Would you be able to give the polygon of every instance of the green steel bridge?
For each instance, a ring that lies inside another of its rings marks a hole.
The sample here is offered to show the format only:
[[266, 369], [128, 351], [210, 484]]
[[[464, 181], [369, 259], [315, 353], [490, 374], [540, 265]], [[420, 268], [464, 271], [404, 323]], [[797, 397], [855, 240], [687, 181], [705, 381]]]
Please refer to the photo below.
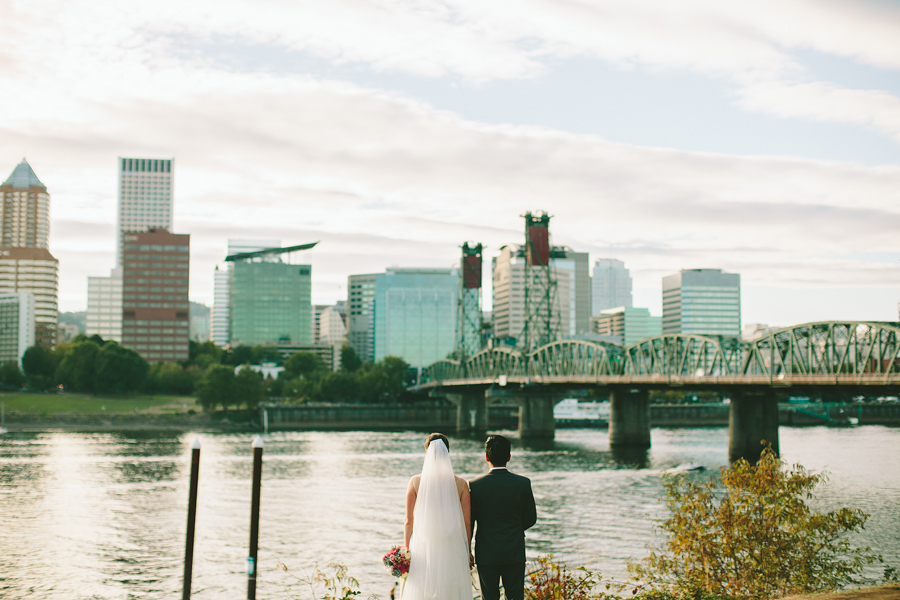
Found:
[[664, 335], [647, 339], [627, 347], [611, 343], [564, 339], [543, 346], [528, 354], [504, 347], [483, 350], [464, 361], [444, 359], [425, 367], [415, 388], [448, 398], [459, 406], [458, 425], [459, 429], [486, 429], [487, 401], [502, 395], [520, 404], [520, 435], [524, 437], [553, 437], [553, 407], [570, 389], [608, 388], [611, 397], [610, 444], [649, 446], [648, 390], [680, 387], [723, 390], [731, 397], [731, 457], [757, 456], [760, 440], [768, 440], [777, 448], [777, 393], [791, 387], [794, 393], [838, 391], [848, 395], [897, 395], [900, 390], [900, 324], [880, 322], [815, 322], [783, 328], [746, 343], [740, 339], [692, 335]]

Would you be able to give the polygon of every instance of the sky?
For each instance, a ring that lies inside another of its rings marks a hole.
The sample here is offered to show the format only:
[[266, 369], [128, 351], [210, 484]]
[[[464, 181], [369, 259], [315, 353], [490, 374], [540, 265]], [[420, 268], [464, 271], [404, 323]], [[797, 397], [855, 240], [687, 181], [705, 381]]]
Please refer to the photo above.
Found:
[[25, 156], [51, 193], [51, 252], [60, 260], [60, 311], [85, 310], [88, 276], [107, 275], [114, 264], [118, 157], [175, 158], [174, 231], [192, 234], [191, 299], [211, 305], [214, 267], [225, 258], [228, 239], [274, 239], [290, 245], [320, 240], [316, 249], [291, 258], [313, 266], [313, 302], [327, 304], [346, 297], [346, 276], [398, 267], [454, 267], [465, 240], [486, 244], [487, 264], [503, 245], [523, 240], [523, 212], [550, 212], [552, 243], [624, 261], [634, 279], [634, 303], [661, 315], [661, 277], [684, 268], [718, 268], [741, 274], [743, 322], [782, 326], [820, 320], [898, 320], [900, 268], [900, 3], [886, 0], [757, 0], [753, 2], [601, 0], [327, 0], [230, 2], [0, 0], [0, 179]]

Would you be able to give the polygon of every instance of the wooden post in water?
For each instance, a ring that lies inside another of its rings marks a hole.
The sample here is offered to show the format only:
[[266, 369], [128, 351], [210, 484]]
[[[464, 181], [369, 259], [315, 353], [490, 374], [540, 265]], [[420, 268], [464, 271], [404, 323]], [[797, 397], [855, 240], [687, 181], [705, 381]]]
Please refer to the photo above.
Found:
[[258, 544], [259, 522], [263, 442], [261, 437], [257, 436], [252, 443], [253, 453], [253, 472], [252, 491], [250, 537], [248, 564], [248, 600], [256, 600], [256, 579], [258, 568]]
[[198, 490], [199, 468], [199, 464], [201, 444], [197, 437], [192, 446], [192, 452], [189, 499], [185, 553], [184, 573], [183, 584], [183, 600], [189, 600], [191, 594], [192, 574], [192, 568], [195, 532], [195, 526]]

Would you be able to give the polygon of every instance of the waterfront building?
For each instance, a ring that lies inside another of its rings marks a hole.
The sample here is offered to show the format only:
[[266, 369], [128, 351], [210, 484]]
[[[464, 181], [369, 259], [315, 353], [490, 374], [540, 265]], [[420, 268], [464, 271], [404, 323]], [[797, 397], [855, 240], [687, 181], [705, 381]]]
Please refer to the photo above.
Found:
[[311, 291], [311, 266], [283, 263], [278, 255], [270, 255], [264, 260], [255, 259], [238, 261], [231, 264], [230, 301], [230, 342], [232, 346], [266, 344], [313, 344], [313, 334]]
[[35, 299], [33, 294], [28, 292], [17, 293], [0, 295], [0, 364], [12, 361], [16, 361], [21, 368], [23, 354], [28, 348], [35, 345]]
[[457, 300], [459, 292], [459, 269], [389, 268], [386, 272], [375, 276], [374, 301], [374, 360], [378, 361], [388, 356], [398, 356], [414, 367], [422, 367], [444, 358], [454, 351], [456, 342]]
[[0, 186], [0, 294], [11, 294], [26, 292], [33, 294], [35, 306], [35, 342], [48, 347], [56, 344], [58, 320], [58, 262], [49, 251], [49, 212], [50, 194], [27, 161], [23, 159]]
[[324, 344], [334, 344], [343, 345], [346, 341], [347, 330], [342, 317], [339, 311], [339, 306], [327, 306], [321, 311], [319, 319], [319, 335], [318, 342]]
[[662, 335], [662, 318], [651, 316], [649, 310], [645, 308], [626, 307], [625, 306], [602, 310], [600, 316], [592, 317], [593, 333], [614, 339], [618, 343], [626, 347], [648, 338]]
[[[492, 259], [492, 274], [493, 284], [492, 291], [493, 309], [492, 313], [493, 335], [497, 343], [523, 343], [522, 337], [526, 319], [525, 309], [526, 263], [524, 248], [518, 245], [507, 245], [500, 248], [500, 254]], [[550, 273], [557, 285], [550, 313], [551, 326], [554, 330], [558, 339], [574, 336], [577, 332], [576, 327], [578, 287], [578, 276], [575, 260], [567, 258], [567, 249], [555, 247], [551, 253], [550, 266]], [[546, 327], [546, 316], [541, 324], [531, 326]]]
[[88, 277], [88, 288], [86, 326], [86, 336], [98, 335], [105, 340], [122, 341], [122, 295], [123, 283], [121, 266], [113, 269], [109, 277]]
[[719, 269], [687, 269], [663, 278], [662, 293], [663, 315], [663, 334], [680, 333], [737, 337], [741, 335], [741, 311], [740, 274], [726, 273]]
[[170, 233], [163, 229], [151, 229], [145, 232], [124, 232], [122, 257], [123, 297], [122, 346], [136, 350], [149, 362], [185, 360], [189, 359], [189, 279], [190, 235]]
[[361, 274], [359, 275], [350, 275], [348, 279], [347, 318], [348, 342], [362, 361], [367, 362], [374, 362], [374, 321], [372, 317], [374, 308], [375, 286], [376, 274]]
[[224, 347], [230, 343], [230, 270], [225, 267], [216, 266], [214, 274], [214, 302], [211, 310], [210, 325], [210, 338], [217, 346]]
[[632, 296], [632, 279], [629, 272], [622, 261], [615, 259], [604, 258], [595, 260], [591, 283], [591, 290], [592, 316], [600, 316], [603, 310], [618, 307], [632, 307], [633, 303]]
[[125, 232], [143, 232], [152, 229], [163, 229], [170, 232], [173, 227], [173, 193], [174, 159], [123, 158], [119, 157], [117, 243], [117, 265], [122, 263], [122, 237]]

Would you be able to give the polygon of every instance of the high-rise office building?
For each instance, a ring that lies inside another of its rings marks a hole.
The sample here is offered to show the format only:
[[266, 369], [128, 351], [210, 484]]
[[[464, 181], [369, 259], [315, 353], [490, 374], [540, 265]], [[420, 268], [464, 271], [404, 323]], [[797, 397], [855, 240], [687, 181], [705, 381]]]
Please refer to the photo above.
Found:
[[348, 276], [347, 322], [348, 334], [348, 342], [362, 361], [371, 363], [374, 359], [374, 337], [373, 333], [374, 323], [372, 316], [374, 308], [375, 286], [376, 274], [363, 274]]
[[21, 367], [22, 357], [27, 349], [35, 344], [35, 300], [33, 294], [26, 292], [0, 295], [0, 364], [15, 360]]
[[170, 233], [161, 229], [152, 229], [146, 232], [125, 232], [123, 236], [123, 302], [122, 345], [135, 350], [149, 362], [187, 360], [189, 356], [189, 279], [190, 235]]
[[591, 285], [592, 307], [591, 312], [592, 316], [600, 316], [603, 310], [618, 307], [632, 307], [633, 303], [632, 296], [632, 280], [629, 272], [622, 261], [614, 259], [597, 259], [594, 264]]
[[[88, 278], [88, 302], [86, 331], [87, 335], [99, 334], [102, 338], [122, 342], [122, 262], [123, 258], [122, 237], [124, 232], [144, 232], [154, 229], [171, 231], [173, 226], [173, 159], [122, 158], [118, 160], [118, 206], [116, 238], [116, 266], [108, 277], [94, 276]], [[111, 298], [110, 294], [118, 293], [118, 298]], [[118, 309], [118, 315], [111, 314]]]
[[152, 229], [164, 229], [171, 232], [173, 225], [173, 159], [120, 158], [119, 163], [119, 190], [117, 236], [117, 260], [120, 264], [122, 257], [122, 232], [140, 232]]
[[592, 317], [593, 327], [593, 333], [614, 338], [621, 344], [627, 347], [645, 339], [662, 335], [662, 318], [651, 316], [649, 310], [645, 308], [623, 307], [602, 310], [600, 317]]
[[[526, 260], [524, 248], [517, 245], [508, 245], [501, 247], [499, 256], [492, 258], [493, 335], [495, 339], [513, 341], [520, 346], [523, 342], [523, 335], [526, 319], [525, 295], [526, 279]], [[578, 286], [578, 273], [575, 260], [566, 258], [566, 249], [554, 248], [551, 253], [550, 272], [557, 284], [555, 298], [550, 311], [550, 324], [558, 339], [574, 336], [577, 332], [576, 327]], [[547, 317], [542, 315], [540, 323], [532, 323], [531, 327], [547, 327]]]
[[[232, 263], [228, 262], [224, 265], [216, 266], [214, 274], [214, 300], [210, 316], [210, 338], [217, 346], [226, 347], [231, 342], [231, 291]], [[281, 240], [256, 240], [228, 239], [227, 256], [259, 251], [272, 248], [281, 248]], [[271, 262], [280, 260], [277, 255], [259, 257], [254, 260]]]
[[0, 294], [12, 294], [29, 291], [34, 297], [35, 309], [35, 343], [50, 347], [56, 344], [58, 320], [58, 261], [49, 253], [49, 192], [25, 159], [14, 168], [10, 176], [0, 185], [0, 276]]
[[374, 311], [374, 360], [378, 361], [388, 356], [398, 356], [414, 367], [423, 367], [446, 357], [455, 349], [456, 339], [457, 300], [459, 292], [459, 273], [457, 269], [389, 268], [386, 272], [375, 276]]
[[689, 269], [663, 278], [662, 293], [663, 315], [663, 334], [681, 333], [730, 336], [737, 337], [741, 335], [741, 315], [740, 274], [723, 273], [720, 269]]
[[233, 263], [231, 268], [230, 327], [230, 341], [233, 346], [242, 345], [271, 344], [286, 345], [313, 344], [313, 331], [311, 297], [311, 265], [286, 264], [278, 260], [242, 260]]
[[105, 340], [112, 340], [121, 343], [122, 325], [122, 290], [123, 284], [121, 267], [116, 267], [108, 277], [88, 277], [88, 300], [86, 320], [86, 336], [98, 335]]

